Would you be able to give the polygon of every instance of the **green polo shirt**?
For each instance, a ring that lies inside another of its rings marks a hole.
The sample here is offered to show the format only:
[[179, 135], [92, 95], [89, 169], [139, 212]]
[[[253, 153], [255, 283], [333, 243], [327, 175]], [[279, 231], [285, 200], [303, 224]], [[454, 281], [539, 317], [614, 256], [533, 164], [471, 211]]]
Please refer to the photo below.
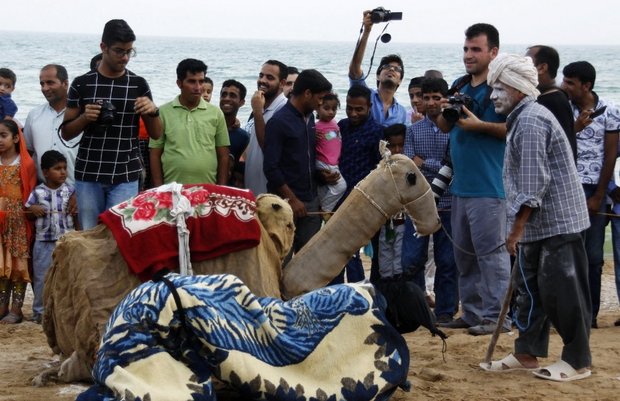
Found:
[[162, 165], [164, 183], [176, 182], [184, 184], [211, 183], [216, 183], [217, 177], [217, 162], [216, 147], [230, 146], [227, 127], [223, 113], [219, 108], [206, 102], [202, 99], [197, 107], [191, 110], [181, 104], [178, 97], [160, 107], [160, 116], [162, 123], [163, 133], [160, 139], [155, 140], [150, 139], [149, 148], [163, 148]]

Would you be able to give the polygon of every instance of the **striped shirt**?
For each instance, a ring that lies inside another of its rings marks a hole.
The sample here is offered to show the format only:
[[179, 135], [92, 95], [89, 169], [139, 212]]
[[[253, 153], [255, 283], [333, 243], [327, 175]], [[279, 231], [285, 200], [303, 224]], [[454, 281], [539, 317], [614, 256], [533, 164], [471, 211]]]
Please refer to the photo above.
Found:
[[503, 177], [506, 194], [508, 219], [511, 224], [523, 204], [534, 209], [526, 224], [522, 242], [533, 242], [561, 234], [578, 233], [589, 227], [589, 220], [585, 197], [577, 172], [568, 140], [561, 126], [548, 109], [537, 103], [533, 97], [527, 97], [518, 104], [507, 118], [507, 143], [505, 152]]
[[119, 184], [138, 180], [142, 170], [142, 166], [139, 156], [138, 138], [139, 116], [134, 110], [134, 104], [137, 97], [145, 96], [152, 98], [149, 86], [145, 80], [127, 69], [123, 76], [116, 78], [108, 78], [95, 71], [91, 71], [77, 78], [72, 82], [68, 95], [67, 108], [79, 108], [82, 113], [86, 105], [106, 100], [111, 102], [116, 107], [114, 119], [111, 125], [106, 127], [95, 122], [88, 125], [85, 129], [80, 143], [75, 166], [75, 180], [97, 182], [104, 184]]
[[26, 207], [37, 205], [43, 206], [47, 213], [42, 217], [38, 217], [35, 224], [36, 230], [36, 240], [41, 241], [56, 241], [64, 234], [69, 231], [74, 231], [74, 226], [73, 217], [67, 213], [69, 200], [75, 192], [74, 188], [65, 183], [56, 189], [52, 189], [43, 184], [38, 185], [32, 192], [25, 204]]

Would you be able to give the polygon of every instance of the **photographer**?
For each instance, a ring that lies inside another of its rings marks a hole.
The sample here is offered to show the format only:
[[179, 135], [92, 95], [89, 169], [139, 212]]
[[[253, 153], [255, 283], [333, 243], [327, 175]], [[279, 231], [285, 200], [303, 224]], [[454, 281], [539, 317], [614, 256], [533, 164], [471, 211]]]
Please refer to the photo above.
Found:
[[151, 138], [158, 138], [161, 134], [161, 124], [158, 109], [153, 102], [149, 86], [145, 80], [125, 68], [130, 58], [136, 55], [133, 46], [135, 34], [124, 20], [110, 20], [105, 25], [100, 46], [103, 58], [97, 68], [75, 79], [70, 86], [62, 130], [62, 137], [66, 140], [72, 139], [83, 131], [75, 164], [75, 184], [78, 203], [80, 223], [84, 230], [96, 226], [101, 212], [137, 194], [142, 167], [138, 145], [139, 118], [143, 118], [148, 133]]
[[[452, 232], [454, 240], [454, 255], [459, 273], [459, 288], [462, 311], [461, 317], [440, 326], [450, 328], [468, 329], [471, 335], [491, 334], [494, 330], [500, 313], [502, 301], [508, 286], [510, 271], [509, 256], [504, 245], [506, 228], [506, 210], [504, 190], [502, 180], [502, 171], [506, 133], [505, 118], [497, 114], [490, 99], [491, 90], [486, 82], [489, 64], [496, 56], [499, 50], [499, 32], [492, 25], [480, 23], [471, 26], [465, 32], [463, 60], [467, 74], [456, 81], [451, 92], [456, 92], [451, 105], [444, 103], [444, 109], [436, 123], [443, 132], [450, 132], [450, 152], [454, 173], [454, 178], [450, 189], [453, 194], [451, 217]], [[456, 119], [447, 120], [450, 114], [456, 108], [458, 112]], [[506, 319], [503, 329], [509, 331], [510, 321]]]
[[[407, 113], [404, 107], [398, 103], [394, 96], [404, 76], [404, 66], [400, 56], [392, 54], [382, 58], [376, 73], [377, 81], [377, 89], [371, 89], [371, 114], [373, 118], [379, 125], [388, 126], [398, 123], [405, 124], [407, 117]], [[357, 43], [349, 68], [349, 72], [350, 86], [357, 85], [367, 86], [364, 80], [364, 75], [361, 66], [371, 30], [373, 25], [373, 16], [383, 22], [390, 18], [390, 13], [385, 10], [379, 9], [374, 10], [366, 10], [363, 14], [363, 31]]]

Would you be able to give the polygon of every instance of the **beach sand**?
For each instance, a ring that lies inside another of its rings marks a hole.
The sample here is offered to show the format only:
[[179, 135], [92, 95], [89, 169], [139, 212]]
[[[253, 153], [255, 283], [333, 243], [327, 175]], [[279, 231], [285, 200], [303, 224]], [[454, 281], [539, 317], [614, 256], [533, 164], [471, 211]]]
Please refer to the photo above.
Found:
[[[483, 359], [491, 336], [473, 337], [460, 330], [448, 330], [447, 352], [442, 356], [442, 342], [423, 328], [405, 336], [410, 348], [411, 360], [409, 377], [412, 387], [410, 393], [398, 390], [391, 399], [396, 401], [423, 400], [453, 401], [458, 400], [471, 400], [516, 401], [521, 400], [544, 401], [550, 400], [617, 401], [620, 397], [620, 327], [614, 327], [613, 323], [620, 315], [620, 309], [617, 301], [612, 267], [606, 265], [603, 277], [602, 308], [599, 318], [599, 329], [592, 330], [591, 343], [593, 358], [592, 376], [585, 380], [563, 383], [558, 383], [536, 378], [528, 372], [490, 373], [482, 371], [478, 365]], [[35, 375], [58, 361], [48, 346], [40, 325], [28, 321], [18, 325], [0, 326], [0, 401], [72, 401], [88, 385], [51, 383], [42, 387], [33, 387], [31, 381]], [[512, 351], [513, 341], [517, 334], [514, 330], [510, 333], [500, 335], [493, 359], [500, 359]], [[543, 366], [555, 362], [559, 357], [561, 350], [561, 339], [553, 332], [549, 352], [549, 358], [540, 362]], [[24, 308], [26, 316], [30, 316], [32, 298], [31, 293]]]

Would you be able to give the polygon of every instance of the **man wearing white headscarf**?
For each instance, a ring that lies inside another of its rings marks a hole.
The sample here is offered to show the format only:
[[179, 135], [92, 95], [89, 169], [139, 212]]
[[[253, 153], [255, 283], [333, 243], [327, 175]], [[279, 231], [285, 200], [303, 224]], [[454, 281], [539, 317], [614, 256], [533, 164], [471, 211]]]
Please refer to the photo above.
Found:
[[[519, 330], [519, 336], [515, 341], [515, 352], [498, 361], [479, 364], [485, 370], [494, 372], [529, 369], [538, 377], [549, 380], [566, 381], [581, 379], [590, 376], [591, 357], [589, 345], [591, 310], [588, 283], [588, 267], [584, 244], [580, 233], [589, 227], [588, 211], [568, 140], [557, 120], [546, 107], [534, 102], [538, 95], [536, 70], [530, 58], [516, 55], [500, 54], [489, 64], [488, 83], [493, 89], [491, 96], [496, 112], [507, 116], [507, 141], [504, 159], [503, 176], [507, 205], [509, 233], [505, 243], [509, 252], [517, 257], [515, 280], [516, 298], [513, 320]], [[547, 357], [550, 324], [556, 328], [564, 343], [561, 360], [544, 368], [538, 368], [538, 357]]]

